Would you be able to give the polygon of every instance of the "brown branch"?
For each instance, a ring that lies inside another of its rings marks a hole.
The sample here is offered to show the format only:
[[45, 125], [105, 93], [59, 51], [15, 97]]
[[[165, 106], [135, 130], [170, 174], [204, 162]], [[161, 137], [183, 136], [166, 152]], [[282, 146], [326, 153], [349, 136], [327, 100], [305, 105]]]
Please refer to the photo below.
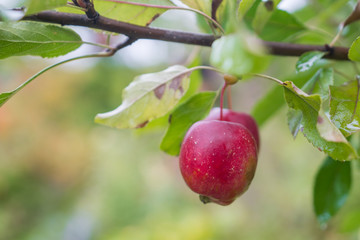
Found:
[[[72, 25], [81, 26], [103, 30], [122, 34], [126, 35], [130, 38], [135, 39], [151, 39], [203, 46], [211, 46], [212, 44], [218, 37], [212, 35], [186, 32], [153, 28], [140, 26], [118, 21], [101, 16], [100, 16], [94, 21], [89, 20], [86, 15], [75, 14], [50, 11], [45, 11], [26, 17], [22, 20], [38, 21], [61, 24], [62, 25]], [[268, 49], [270, 54], [284, 56], [299, 56], [304, 53], [310, 51], [319, 51], [328, 52], [325, 58], [340, 60], [348, 60], [348, 48], [340, 47], [330, 47], [327, 45], [309, 45], [286, 43], [263, 41], [263, 43]]]

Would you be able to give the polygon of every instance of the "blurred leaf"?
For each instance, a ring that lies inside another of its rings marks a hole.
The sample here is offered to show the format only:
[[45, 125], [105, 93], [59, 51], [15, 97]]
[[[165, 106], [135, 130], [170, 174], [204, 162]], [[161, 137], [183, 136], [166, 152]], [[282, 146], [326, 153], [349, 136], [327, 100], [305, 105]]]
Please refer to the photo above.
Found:
[[258, 6], [256, 10], [256, 13], [252, 22], [252, 26], [256, 33], [261, 33], [263, 29], [272, 15], [276, 9], [281, 0], [274, 0], [272, 1], [262, 1]]
[[178, 155], [180, 151], [180, 147], [183, 139], [188, 129], [196, 122], [206, 117], [212, 107], [217, 96], [217, 92], [203, 92], [195, 95], [179, 106], [178, 106], [170, 116], [170, 125], [164, 137], [160, 146], [161, 150], [162, 150], [171, 155]]
[[295, 139], [300, 129], [301, 130], [303, 128], [302, 121], [303, 115], [301, 111], [300, 110], [290, 109], [289, 110], [287, 116], [288, 120], [288, 124], [290, 131]]
[[211, 16], [211, 5], [212, 1], [208, 0], [180, 0], [182, 3], [190, 7], [191, 8], [199, 10], [205, 13], [210, 16]]
[[360, 37], [357, 37], [353, 42], [349, 50], [348, 55], [349, 59], [353, 61], [360, 61]]
[[225, 0], [221, 5], [217, 13], [217, 18], [219, 23], [222, 25], [224, 30], [225, 30], [225, 34], [228, 34], [233, 33], [237, 31], [239, 27], [238, 21], [236, 16], [237, 14], [237, 4], [235, 1], [229, 0]]
[[343, 132], [346, 137], [360, 130], [360, 112], [358, 94], [359, 96], [359, 88], [358, 81], [352, 81], [340, 86], [330, 86], [330, 113], [331, 119], [338, 128]]
[[333, 160], [331, 157], [327, 157], [318, 172], [315, 180], [314, 193], [314, 207], [317, 218], [320, 224], [325, 224], [329, 221], [331, 217], [335, 215], [339, 209], [343, 206], [348, 196], [351, 186], [351, 167], [350, 162], [341, 162]]
[[325, 54], [324, 52], [320, 52], [314, 51], [312, 52], [308, 52], [301, 55], [297, 63], [296, 64], [296, 71], [298, 72], [302, 72], [307, 71], [313, 67], [316, 62], [322, 58]]
[[302, 31], [306, 30], [306, 27], [300, 22], [291, 14], [285, 11], [276, 9], [271, 17], [267, 22], [262, 30], [259, 35], [263, 40], [270, 41], [284, 41], [289, 37], [293, 35]]
[[320, 110], [321, 100], [319, 95], [308, 95], [304, 92], [296, 87], [292, 82], [285, 82], [284, 85], [285, 100], [290, 108], [301, 111], [303, 115], [301, 123], [303, 126], [303, 133], [310, 143], [311, 143], [320, 150], [323, 151], [336, 160], [351, 160], [357, 158], [357, 155], [355, 151], [342, 134], [331, 122], [322, 110]]
[[285, 102], [284, 100], [283, 91], [281, 87], [277, 86], [275, 86], [261, 99], [257, 102], [252, 111], [251, 115], [253, 116], [257, 123], [260, 128], [271, 116], [273, 116], [276, 111], [282, 107]]
[[[94, 0], [94, 4], [95, 8], [101, 16], [105, 16], [108, 18], [114, 19], [120, 21], [138, 25], [145, 26], [149, 25], [150, 23], [167, 10], [168, 9], [145, 6], [142, 6], [123, 3], [118, 3], [109, 1], [99, 0]], [[143, 4], [147, 4], [165, 6], [173, 6], [174, 4], [169, 0], [155, 0], [151, 1], [143, 0], [124, 0], [127, 2], [131, 2]], [[58, 9], [59, 11], [83, 14], [84, 13], [80, 11], [69, 7], [63, 7]]]
[[46, 1], [40, 0], [27, 0], [26, 4], [27, 8], [26, 15], [30, 15], [41, 11], [47, 10], [54, 9], [58, 7], [65, 6], [67, 2], [67, 0], [44, 0]]
[[258, 39], [254, 37], [249, 35], [244, 31], [224, 36], [214, 42], [212, 46], [212, 50], [211, 54], [210, 59], [211, 64], [219, 68], [225, 72], [232, 75], [239, 76], [248, 73], [258, 72], [264, 69], [267, 65], [267, 57], [264, 53], [265, 51], [263, 47]]
[[118, 128], [136, 128], [143, 127], [150, 121], [166, 114], [176, 105], [186, 92], [189, 86], [189, 78], [190, 70], [185, 67], [179, 65], [175, 65], [163, 71], [155, 73], [151, 73], [138, 76], [123, 91], [123, 103], [117, 108], [110, 112], [99, 114], [95, 117], [95, 122]]
[[360, 227], [360, 209], [356, 209], [349, 212], [348, 212], [340, 224], [340, 232], [341, 232], [345, 233], [354, 231], [359, 229]]
[[241, 17], [245, 16], [245, 15], [248, 11], [254, 4], [256, 0], [242, 0], [239, 5], [238, 12], [238, 16]]
[[0, 22], [0, 59], [12, 56], [34, 55], [44, 57], [55, 57], [66, 54], [78, 48], [82, 43], [80, 36], [71, 29], [49, 24], [36, 22]]

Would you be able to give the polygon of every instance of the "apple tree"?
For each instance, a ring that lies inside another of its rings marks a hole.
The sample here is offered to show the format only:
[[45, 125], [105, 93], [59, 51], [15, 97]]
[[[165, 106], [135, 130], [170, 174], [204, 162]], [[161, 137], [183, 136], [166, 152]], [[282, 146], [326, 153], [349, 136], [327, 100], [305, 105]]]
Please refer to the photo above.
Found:
[[[360, 2], [352, 0], [333, 1], [329, 0], [309, 1], [295, 11], [289, 12], [279, 8], [280, 0], [267, 1], [255, 0], [172, 1], [168, 0], [145, 1], [91, 0], [55, 0], [51, 1], [26, 0], [13, 2], [6, 7], [0, 5], [0, 58], [29, 55], [50, 58], [66, 55], [87, 43], [104, 49], [98, 52], [65, 59], [43, 69], [15, 89], [6, 92], [1, 89], [0, 107], [10, 100], [17, 101], [15, 95], [42, 74], [59, 65], [85, 58], [104, 58], [111, 57], [140, 39], [150, 39], [210, 48], [210, 55], [203, 58], [204, 66], [192, 60], [186, 65], [169, 66], [162, 71], [139, 75], [123, 90], [122, 101], [116, 109], [96, 115], [94, 122], [120, 129], [132, 129], [148, 127], [162, 119], [168, 119], [163, 127], [167, 129], [160, 146], [161, 150], [173, 156], [179, 155], [184, 137], [191, 126], [207, 117], [217, 98], [221, 100], [220, 121], [222, 118], [225, 89], [241, 81], [250, 81], [256, 77], [273, 83], [273, 88], [259, 99], [251, 113], [261, 131], [262, 126], [284, 106], [288, 109], [287, 119], [290, 132], [294, 138], [301, 132], [313, 147], [324, 153], [324, 161], [317, 174], [314, 185], [313, 196], [314, 211], [320, 224], [326, 224], [345, 203], [352, 187], [352, 171], [360, 171], [357, 167], [360, 147], [359, 135], [360, 125], [359, 93], [360, 87], [360, 71], [357, 63], [360, 59], [360, 42], [359, 36]], [[198, 33], [152, 27], [152, 22], [165, 12], [173, 9], [194, 12], [199, 29]], [[198, 85], [191, 80], [191, 75], [198, 70], [216, 71], [223, 83], [223, 87], [212, 91], [201, 91]], [[79, 26], [104, 32], [110, 40], [116, 33], [124, 37], [115, 44], [83, 41], [81, 37], [71, 26]], [[283, 68], [291, 69], [293, 73], [289, 77], [280, 79], [276, 73], [267, 74], [276, 60], [290, 57], [298, 59], [295, 66], [284, 64]], [[253, 158], [259, 143], [250, 138]], [[354, 228], [360, 227], [360, 221], [354, 222]], [[226, 101], [231, 109], [231, 97]], [[210, 200], [203, 197], [203, 202]], [[360, 219], [359, 215], [353, 218]]]

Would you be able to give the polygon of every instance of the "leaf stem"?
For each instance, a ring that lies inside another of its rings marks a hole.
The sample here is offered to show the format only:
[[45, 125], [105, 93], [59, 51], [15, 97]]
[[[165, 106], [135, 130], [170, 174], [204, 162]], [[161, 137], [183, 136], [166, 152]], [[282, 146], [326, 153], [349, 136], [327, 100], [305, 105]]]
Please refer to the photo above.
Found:
[[224, 72], [216, 68], [209, 66], [198, 66], [188, 69], [192, 71], [197, 70], [204, 69], [214, 71], [222, 74], [226, 74]]
[[248, 75], [251, 75], [267, 79], [271, 80], [279, 84], [280, 85], [284, 85], [284, 81], [283, 83], [282, 81], [278, 79], [267, 75], [262, 74], [261, 74], [252, 73]]
[[329, 45], [331, 47], [333, 47], [340, 37], [343, 31], [344, 27], [344, 26], [345, 25], [341, 24], [338, 32]]
[[112, 47], [104, 44], [92, 43], [93, 42], [82, 41], [83, 44], [86, 44], [99, 47], [101, 48], [110, 49], [112, 50], [113, 48], [114, 50], [116, 49]]

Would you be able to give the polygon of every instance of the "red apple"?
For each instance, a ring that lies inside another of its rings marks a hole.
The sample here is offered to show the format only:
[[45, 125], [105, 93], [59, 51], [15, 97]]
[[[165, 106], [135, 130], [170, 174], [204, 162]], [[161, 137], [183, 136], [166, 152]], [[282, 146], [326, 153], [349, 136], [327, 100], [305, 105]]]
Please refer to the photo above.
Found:
[[204, 203], [213, 202], [222, 205], [228, 205], [247, 190], [254, 176], [257, 163], [257, 150], [256, 143], [251, 133], [241, 124], [226, 121], [212, 120], [204, 120], [196, 123], [190, 127], [183, 141], [180, 152], [180, 167], [181, 173], [187, 185], [196, 193], [200, 194], [200, 198]]
[[[260, 141], [258, 128], [255, 119], [250, 115], [246, 113], [238, 112], [233, 111], [228, 109], [223, 109], [223, 121], [227, 121], [232, 122], [239, 123], [243, 125], [248, 129], [255, 139], [257, 145], [258, 151], [260, 146]], [[205, 120], [220, 120], [220, 108], [213, 108], [210, 112], [208, 116]]]

